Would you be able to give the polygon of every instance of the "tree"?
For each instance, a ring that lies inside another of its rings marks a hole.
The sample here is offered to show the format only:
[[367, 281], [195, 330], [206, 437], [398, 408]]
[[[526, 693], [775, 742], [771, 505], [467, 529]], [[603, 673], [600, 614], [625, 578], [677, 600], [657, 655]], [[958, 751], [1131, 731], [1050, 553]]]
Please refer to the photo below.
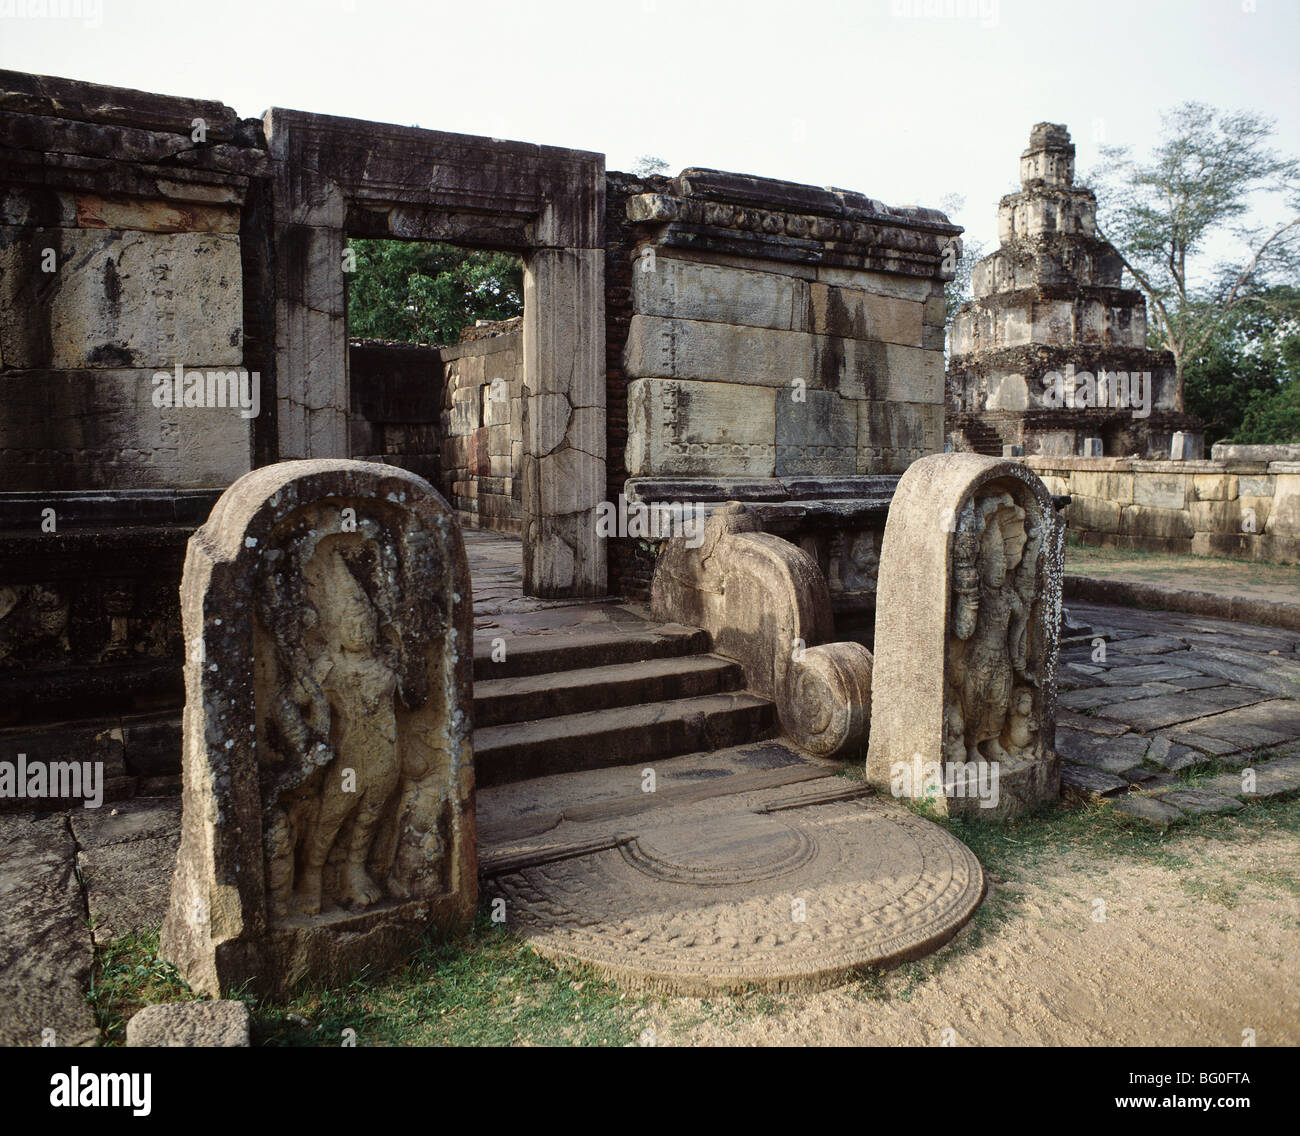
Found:
[[1187, 362], [1184, 393], [1186, 409], [1205, 420], [1207, 443], [1228, 438], [1241, 443], [1291, 441], [1300, 435], [1294, 428], [1286, 438], [1286, 421], [1287, 391], [1300, 390], [1300, 288], [1280, 285], [1246, 301], [1229, 312], [1206, 347]]
[[668, 175], [670, 168], [669, 163], [663, 159], [650, 155], [642, 155], [636, 159], [632, 172], [638, 176], [661, 175]]
[[[1199, 102], [1186, 102], [1162, 117], [1162, 138], [1147, 161], [1136, 160], [1125, 147], [1100, 147], [1105, 165], [1090, 178], [1099, 198], [1099, 233], [1117, 249], [1131, 277], [1147, 297], [1154, 327], [1152, 343], [1170, 351], [1175, 360], [1180, 408], [1189, 362], [1208, 351], [1235, 311], [1259, 297], [1274, 283], [1300, 275], [1300, 163], [1266, 146], [1275, 131], [1271, 119], [1249, 112], [1220, 112]], [[1281, 221], [1265, 225], [1257, 221], [1259, 196], [1284, 207]], [[1226, 246], [1228, 237], [1235, 239], [1238, 251], [1215, 263], [1206, 263], [1213, 247]]]
[[500, 320], [523, 314], [522, 262], [515, 256], [497, 252], [469, 250], [439, 243], [357, 239], [348, 244], [356, 256], [355, 270], [348, 275], [348, 326], [349, 336], [435, 344], [455, 344], [461, 329], [479, 320]]
[[[962, 255], [956, 263], [954, 277], [945, 283], [945, 325], [949, 327], [962, 304], [973, 299], [972, 274], [975, 264], [983, 257], [985, 247], [983, 243], [962, 235]], [[953, 220], [965, 209], [966, 198], [959, 194], [948, 194], [940, 202], [943, 211]]]

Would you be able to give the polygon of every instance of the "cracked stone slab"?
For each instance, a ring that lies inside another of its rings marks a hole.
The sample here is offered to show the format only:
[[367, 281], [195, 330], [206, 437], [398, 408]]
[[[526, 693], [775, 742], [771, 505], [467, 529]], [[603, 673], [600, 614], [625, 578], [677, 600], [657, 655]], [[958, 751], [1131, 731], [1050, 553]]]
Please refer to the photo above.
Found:
[[99, 1039], [94, 1017], [84, 997], [90, 982], [93, 952], [81, 888], [75, 874], [75, 844], [64, 815], [0, 817], [0, 987], [0, 1046], [39, 1046], [48, 1041], [60, 1046], [92, 1045]]
[[1230, 687], [1208, 689], [1192, 693], [1166, 694], [1103, 707], [1098, 710], [1098, 715], [1128, 724], [1136, 730], [1146, 731], [1192, 721], [1216, 710], [1229, 710], [1265, 700], [1267, 696], [1261, 691]]
[[121, 841], [81, 850], [77, 856], [77, 866], [81, 874], [91, 921], [93, 940], [96, 946], [103, 946], [126, 934], [152, 932], [160, 927], [166, 915], [179, 838], [178, 829], [170, 835]]

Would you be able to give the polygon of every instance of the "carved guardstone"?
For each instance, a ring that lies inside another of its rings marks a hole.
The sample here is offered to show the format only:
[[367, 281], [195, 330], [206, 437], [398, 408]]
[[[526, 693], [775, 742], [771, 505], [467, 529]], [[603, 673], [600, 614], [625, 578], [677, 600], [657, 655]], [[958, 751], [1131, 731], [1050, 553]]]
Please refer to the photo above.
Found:
[[1022, 464], [966, 452], [922, 457], [905, 472], [892, 503], [884, 535], [878, 581], [868, 780], [882, 790], [914, 799], [929, 797], [939, 812], [996, 817], [1012, 816], [1059, 796], [1059, 762], [1053, 748], [1064, 532], [1043, 482]]
[[189, 543], [181, 594], [187, 652], [182, 837], [161, 950], [195, 990], [218, 997], [243, 984], [270, 996], [283, 995], [304, 977], [336, 982], [366, 964], [378, 968], [397, 962], [431, 922], [448, 929], [472, 921], [478, 896], [471, 736], [472, 602], [464, 546], [451, 509], [426, 481], [397, 467], [337, 459], [284, 462], [251, 472], [233, 483]]

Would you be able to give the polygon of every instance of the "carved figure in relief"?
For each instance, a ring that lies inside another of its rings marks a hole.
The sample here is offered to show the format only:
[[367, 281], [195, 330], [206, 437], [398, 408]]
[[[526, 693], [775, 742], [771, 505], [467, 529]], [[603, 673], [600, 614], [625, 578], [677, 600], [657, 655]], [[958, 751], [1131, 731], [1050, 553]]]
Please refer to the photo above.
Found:
[[431, 706], [427, 650], [437, 625], [436, 604], [411, 602], [411, 579], [434, 577], [434, 549], [420, 531], [391, 531], [371, 517], [340, 533], [337, 514], [327, 509], [304, 518], [269, 555], [259, 594], [259, 615], [274, 644], [274, 659], [263, 662], [269, 710], [266, 737], [263, 829], [269, 915], [275, 920], [319, 913], [332, 903], [363, 910], [387, 896], [402, 899], [439, 892], [446, 863], [446, 800], [436, 788], [451, 759], [438, 739], [440, 699]]
[[[1009, 493], [994, 493], [968, 502], [959, 518], [954, 543], [952, 638], [950, 642], [950, 702], [959, 714], [967, 761], [1002, 760], [1032, 750], [1034, 687], [1038, 684], [1030, 672], [1029, 631], [1043, 535]], [[1012, 706], [1012, 694], [1018, 679], [1022, 684]]]
[[302, 838], [295, 892], [298, 908], [308, 915], [320, 912], [323, 869], [336, 840], [347, 824], [344, 859], [339, 882], [339, 900], [358, 907], [368, 906], [383, 897], [383, 889], [371, 879], [365, 867], [377, 826], [399, 783], [401, 773], [394, 697], [398, 680], [397, 672], [379, 643], [376, 611], [335, 547], [325, 554], [328, 567], [310, 592], [326, 645], [313, 664], [312, 675], [326, 697], [330, 713], [329, 742], [335, 761], [322, 780], [317, 811]]

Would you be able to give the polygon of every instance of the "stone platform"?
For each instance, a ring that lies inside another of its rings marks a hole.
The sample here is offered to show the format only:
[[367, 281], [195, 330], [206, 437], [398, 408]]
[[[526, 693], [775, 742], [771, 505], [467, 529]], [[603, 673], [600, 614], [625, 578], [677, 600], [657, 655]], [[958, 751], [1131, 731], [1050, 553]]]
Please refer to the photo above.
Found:
[[929, 953], [948, 940], [972, 916], [984, 893], [984, 876], [973, 854], [944, 830], [839, 773], [839, 764], [812, 760], [775, 740], [657, 762], [539, 779], [487, 790], [479, 799], [485, 894], [504, 901], [505, 922], [548, 958], [583, 962], [628, 988], [702, 997], [731, 990], [806, 991], [834, 985], [860, 970], [889, 967]]

